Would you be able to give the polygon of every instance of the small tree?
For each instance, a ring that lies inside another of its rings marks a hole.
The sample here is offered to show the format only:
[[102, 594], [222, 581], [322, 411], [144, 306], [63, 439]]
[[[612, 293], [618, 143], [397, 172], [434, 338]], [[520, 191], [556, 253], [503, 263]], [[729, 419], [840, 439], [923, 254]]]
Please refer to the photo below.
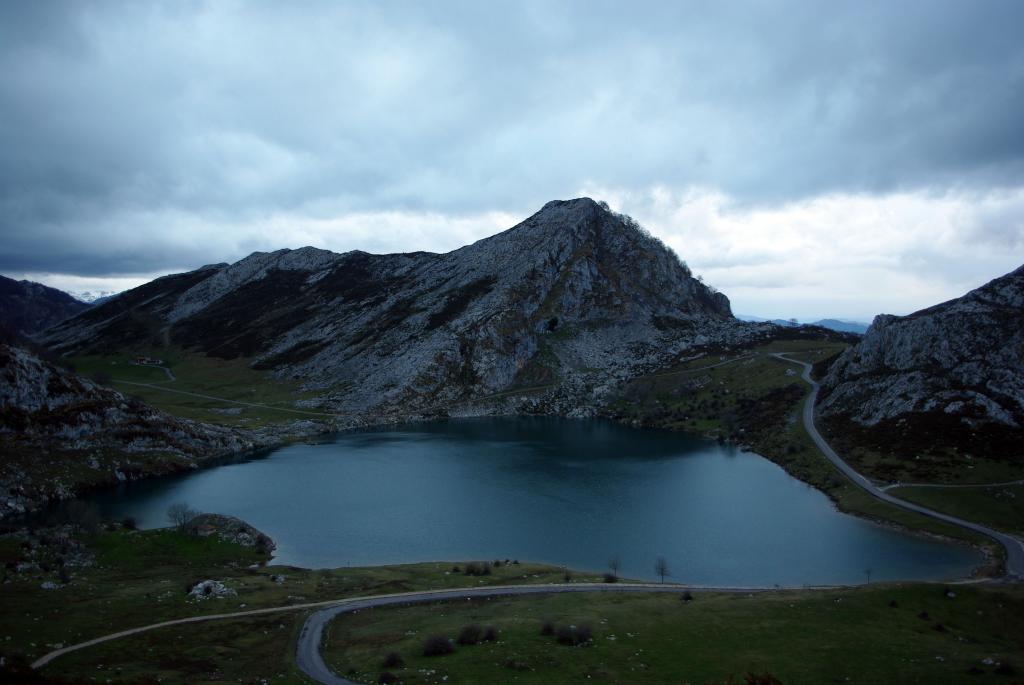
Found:
[[184, 531], [189, 521], [198, 516], [198, 512], [190, 508], [187, 504], [182, 502], [173, 504], [167, 508], [167, 515], [169, 522], [180, 531]]
[[660, 576], [661, 582], [664, 583], [665, 575], [671, 575], [667, 561], [664, 556], [658, 556], [655, 563], [655, 573]]
[[618, 573], [621, 566], [620, 556], [614, 555], [609, 559], [608, 563], [608, 567], [612, 574], [617, 580], [618, 577]]

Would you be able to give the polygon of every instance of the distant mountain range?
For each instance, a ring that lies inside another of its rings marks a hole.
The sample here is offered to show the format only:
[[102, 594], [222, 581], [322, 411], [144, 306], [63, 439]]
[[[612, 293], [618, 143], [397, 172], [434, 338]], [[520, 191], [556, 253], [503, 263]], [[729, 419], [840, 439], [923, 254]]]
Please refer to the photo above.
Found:
[[788, 327], [806, 326], [817, 326], [840, 332], [862, 335], [867, 331], [869, 324], [861, 322], [840, 320], [838, 319], [823, 319], [811, 322], [798, 322], [792, 319], [768, 319], [749, 315], [737, 314], [736, 317], [741, 320], [752, 322], [769, 322], [776, 325]]
[[11, 342], [24, 338], [32, 337], [53, 325], [89, 308], [88, 304], [81, 302], [65, 292], [37, 283], [25, 280], [20, 281], [0, 276], [0, 342]]
[[102, 303], [117, 295], [119, 293], [112, 291], [98, 291], [94, 292], [89, 291], [68, 293], [74, 297], [74, 298], [86, 303], [94, 305]]

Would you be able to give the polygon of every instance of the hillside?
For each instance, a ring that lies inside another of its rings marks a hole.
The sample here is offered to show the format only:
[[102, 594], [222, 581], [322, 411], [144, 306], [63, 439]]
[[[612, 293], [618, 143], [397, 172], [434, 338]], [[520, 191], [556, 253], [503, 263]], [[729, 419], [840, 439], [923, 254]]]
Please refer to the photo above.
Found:
[[241, 452], [268, 443], [268, 438], [252, 433], [175, 418], [133, 399], [48, 363], [23, 349], [0, 344], [0, 439], [5, 457], [0, 464], [0, 516], [36, 509], [50, 498], [66, 498], [78, 490], [156, 474], [191, 469], [214, 457]]
[[1021, 432], [1024, 425], [1024, 266], [958, 298], [902, 317], [884, 315], [877, 317], [863, 339], [835, 360], [825, 377], [818, 412], [833, 434], [877, 451], [901, 451], [905, 458], [917, 455], [962, 466], [977, 458], [1020, 463]]
[[40, 284], [25, 280], [17, 281], [0, 275], [0, 342], [13, 342], [20, 338], [32, 336], [41, 332], [53, 325], [88, 309], [90, 305], [80, 301], [65, 292]]
[[373, 255], [358, 251], [339, 254], [313, 248], [256, 253], [232, 265], [218, 264], [159, 279], [121, 295], [51, 330], [45, 341], [59, 352], [78, 356], [173, 348], [224, 360], [244, 358], [256, 369], [297, 381], [318, 395], [302, 405], [340, 412], [423, 411], [519, 387], [540, 386], [562, 389], [561, 396], [593, 397], [602, 387], [659, 367], [694, 348], [744, 343], [763, 335], [765, 328], [733, 319], [727, 297], [700, 283], [673, 253], [629, 219], [588, 198], [548, 203], [537, 213], [507, 231], [446, 254], [423, 253]]

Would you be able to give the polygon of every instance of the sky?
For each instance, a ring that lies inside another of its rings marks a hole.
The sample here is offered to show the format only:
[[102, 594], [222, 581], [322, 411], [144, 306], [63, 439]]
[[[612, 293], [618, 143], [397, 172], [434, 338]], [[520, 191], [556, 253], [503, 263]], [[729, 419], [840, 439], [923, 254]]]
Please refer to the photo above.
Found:
[[447, 251], [513, 226], [551, 200], [588, 195], [634, 217], [731, 299], [737, 313], [772, 317], [869, 319], [880, 312], [903, 314], [959, 295], [1024, 263], [1024, 5], [1016, 0], [661, 2], [232, 2], [0, 2], [0, 273], [74, 291], [122, 290], [163, 274], [239, 259], [252, 252], [312, 245], [341, 252]]

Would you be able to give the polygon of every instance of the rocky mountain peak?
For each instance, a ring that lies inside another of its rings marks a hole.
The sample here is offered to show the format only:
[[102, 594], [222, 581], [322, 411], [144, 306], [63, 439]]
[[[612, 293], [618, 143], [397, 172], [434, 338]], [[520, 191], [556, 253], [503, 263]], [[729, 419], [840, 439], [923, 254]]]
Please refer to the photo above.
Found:
[[220, 358], [249, 358], [254, 367], [302, 381], [308, 389], [325, 391], [324, 407], [361, 410], [382, 406], [418, 406], [497, 391], [521, 383], [558, 383], [578, 372], [625, 373], [740, 326], [731, 316], [728, 299], [695, 279], [673, 252], [632, 220], [587, 197], [547, 203], [541, 210], [508, 230], [446, 254], [424, 253], [374, 255], [356, 251], [340, 254], [314, 248], [255, 253], [231, 265], [167, 278], [127, 293], [96, 309], [85, 326], [67, 325], [53, 335], [51, 343], [60, 350], [110, 350], [143, 343], [151, 347], [170, 344]]

